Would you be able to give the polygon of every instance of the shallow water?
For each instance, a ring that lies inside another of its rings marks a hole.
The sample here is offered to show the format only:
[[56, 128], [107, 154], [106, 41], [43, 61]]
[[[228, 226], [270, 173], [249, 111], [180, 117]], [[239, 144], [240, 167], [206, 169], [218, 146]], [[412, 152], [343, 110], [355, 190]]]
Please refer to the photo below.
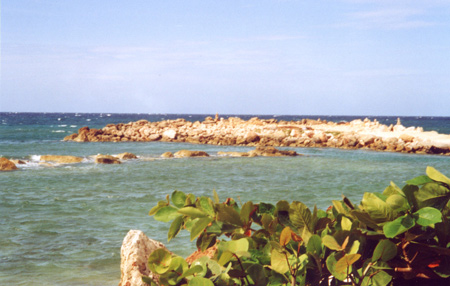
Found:
[[[273, 203], [281, 199], [302, 201], [312, 208], [315, 204], [320, 208], [327, 208], [333, 199], [340, 199], [343, 193], [357, 205], [365, 191], [382, 191], [392, 181], [401, 186], [409, 179], [424, 173], [426, 166], [430, 165], [450, 176], [450, 157], [441, 156], [400, 154], [358, 150], [354, 151], [333, 149], [299, 148], [292, 149], [306, 156], [279, 158], [238, 158], [220, 157], [215, 154], [220, 151], [246, 151], [252, 149], [247, 147], [217, 146], [154, 142], [150, 143], [127, 142], [121, 143], [84, 143], [60, 142], [61, 138], [76, 130], [87, 120], [86, 115], [66, 118], [59, 114], [50, 118], [40, 115], [47, 122], [33, 121], [40, 124], [11, 124], [0, 127], [0, 156], [32, 160], [43, 154], [75, 155], [87, 158], [83, 163], [48, 167], [32, 163], [22, 166], [18, 172], [0, 172], [0, 285], [117, 285], [120, 278], [120, 245], [129, 229], [141, 229], [151, 238], [165, 242], [169, 224], [155, 221], [147, 212], [159, 201], [175, 189], [200, 196], [210, 196], [214, 188], [221, 198], [233, 197], [244, 202], [248, 200], [269, 202]], [[139, 160], [131, 160], [119, 165], [95, 165], [88, 156], [98, 154], [118, 154], [127, 151], [140, 156]], [[167, 151], [175, 152], [181, 149], [204, 150], [213, 156], [207, 158], [159, 159], [159, 155]], [[194, 249], [187, 232], [169, 243], [169, 248], [179, 254], [186, 256]], [[110, 119], [128, 122], [132, 119], [111, 115]], [[98, 127], [107, 125], [91, 118]], [[60, 129], [68, 132], [51, 132]]]

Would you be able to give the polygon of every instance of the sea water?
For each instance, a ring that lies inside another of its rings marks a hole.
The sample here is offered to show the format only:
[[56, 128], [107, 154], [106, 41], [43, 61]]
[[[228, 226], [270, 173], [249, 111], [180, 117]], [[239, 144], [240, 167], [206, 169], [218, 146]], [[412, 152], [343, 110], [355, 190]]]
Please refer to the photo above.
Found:
[[[382, 192], [391, 181], [402, 187], [408, 179], [424, 174], [426, 166], [432, 166], [450, 177], [450, 157], [444, 156], [406, 154], [357, 150], [343, 150], [328, 148], [286, 148], [305, 155], [296, 157], [274, 157], [234, 158], [217, 156], [218, 151], [247, 151], [253, 149], [248, 147], [201, 145], [155, 142], [90, 142], [86, 143], [62, 142], [63, 138], [84, 126], [100, 128], [110, 123], [126, 123], [142, 119], [153, 121], [181, 118], [192, 121], [202, 120], [209, 115], [124, 114], [0, 113], [0, 156], [25, 160], [27, 164], [19, 165], [20, 171], [0, 173], [0, 285], [117, 285], [120, 278], [120, 248], [123, 238], [130, 229], [141, 229], [151, 238], [166, 243], [169, 224], [158, 222], [148, 215], [148, 211], [168, 194], [176, 190], [201, 196], [211, 196], [214, 188], [222, 200], [230, 196], [241, 202], [247, 201], [276, 203], [279, 199], [301, 201], [311, 207], [327, 208], [333, 200], [338, 200], [345, 194], [355, 205], [359, 203], [364, 192]], [[403, 126], [422, 126], [426, 130], [435, 130], [446, 134], [450, 134], [450, 117], [400, 117]], [[135, 153], [140, 159], [127, 161], [119, 165], [96, 165], [90, 156], [98, 154], [118, 154], [124, 152]], [[39, 156], [48, 154], [81, 156], [85, 159], [81, 163], [47, 167], [39, 164]], [[195, 249], [186, 232], [182, 233], [166, 245], [178, 255], [186, 256]], [[160, 155], [167, 151], [175, 152], [182, 149], [201, 150], [211, 154], [208, 158], [159, 159]], [[298, 120], [306, 118], [334, 121], [349, 121], [365, 117], [307, 116], [258, 116], [262, 118], [274, 118], [282, 120]], [[385, 124], [395, 124], [398, 117], [369, 117]], [[255, 115], [239, 116], [247, 120]]]

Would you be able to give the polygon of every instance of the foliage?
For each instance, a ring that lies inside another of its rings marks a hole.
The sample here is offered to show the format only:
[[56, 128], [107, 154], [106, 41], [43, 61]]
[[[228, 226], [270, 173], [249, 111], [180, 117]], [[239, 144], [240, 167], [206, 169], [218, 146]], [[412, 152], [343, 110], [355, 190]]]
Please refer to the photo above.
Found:
[[176, 191], [152, 208], [149, 214], [159, 221], [171, 222], [167, 240], [173, 239], [183, 228], [190, 232], [191, 241], [195, 240], [199, 251], [217, 245], [217, 250], [213, 258], [201, 257], [190, 265], [182, 258], [162, 249], [153, 252], [149, 259], [149, 266], [153, 273], [158, 273], [161, 285], [399, 285], [410, 279], [428, 278], [448, 282], [450, 275], [450, 179], [428, 166], [425, 175], [411, 180], [401, 189], [392, 183], [381, 193], [365, 193], [359, 206], [355, 206], [345, 197], [340, 201], [332, 201], [332, 206], [325, 211], [314, 207], [312, 211], [303, 203], [296, 201], [290, 203], [282, 200], [275, 204], [246, 202], [241, 206], [231, 198], [221, 203], [215, 190], [212, 199]]

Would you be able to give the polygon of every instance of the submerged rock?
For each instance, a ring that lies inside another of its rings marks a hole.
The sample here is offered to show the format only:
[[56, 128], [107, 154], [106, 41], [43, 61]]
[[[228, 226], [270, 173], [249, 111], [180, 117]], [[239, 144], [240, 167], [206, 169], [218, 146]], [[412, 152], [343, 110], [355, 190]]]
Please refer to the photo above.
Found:
[[123, 152], [125, 153], [118, 154], [116, 157], [122, 160], [136, 159], [138, 158], [135, 154], [127, 152]]
[[0, 171], [11, 171], [16, 170], [18, 169], [16, 165], [12, 162], [6, 158], [2, 157], [0, 157]]
[[56, 163], [63, 164], [79, 163], [80, 162], [84, 159], [83, 158], [74, 156], [64, 155], [42, 155], [40, 158], [41, 161]]
[[173, 158], [174, 156], [174, 154], [173, 153], [168, 151], [168, 152], [163, 153], [160, 157], [163, 158]]
[[179, 151], [174, 154], [175, 159], [176, 158], [193, 157], [207, 157], [210, 155], [203, 151], [200, 151], [182, 150]]
[[121, 164], [120, 160], [114, 156], [106, 155], [98, 154], [100, 155], [95, 156], [95, 163], [100, 164]]

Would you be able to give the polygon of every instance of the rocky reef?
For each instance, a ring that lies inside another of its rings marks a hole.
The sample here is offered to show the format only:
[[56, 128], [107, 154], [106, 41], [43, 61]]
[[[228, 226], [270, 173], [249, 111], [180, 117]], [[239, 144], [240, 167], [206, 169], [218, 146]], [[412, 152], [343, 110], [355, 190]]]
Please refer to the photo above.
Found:
[[246, 121], [237, 117], [219, 118], [216, 114], [216, 118], [208, 117], [202, 122], [198, 121], [192, 122], [182, 119], [153, 122], [142, 120], [125, 124], [110, 124], [101, 129], [92, 129], [88, 127], [81, 127], [77, 133], [65, 137], [64, 141], [87, 142], [113, 142], [136, 141], [149, 142], [153, 141], [174, 142], [184, 142], [198, 144], [249, 146], [298, 147], [327, 147], [347, 149], [360, 149], [360, 148], [383, 151], [429, 154], [450, 155], [450, 135], [440, 134], [434, 131], [425, 131], [420, 127], [404, 127], [399, 120], [396, 125], [388, 126], [380, 123], [376, 120], [354, 120], [350, 122], [328, 122], [324, 120], [317, 120], [303, 119], [299, 121], [278, 121], [274, 119], [260, 119], [256, 117]]

